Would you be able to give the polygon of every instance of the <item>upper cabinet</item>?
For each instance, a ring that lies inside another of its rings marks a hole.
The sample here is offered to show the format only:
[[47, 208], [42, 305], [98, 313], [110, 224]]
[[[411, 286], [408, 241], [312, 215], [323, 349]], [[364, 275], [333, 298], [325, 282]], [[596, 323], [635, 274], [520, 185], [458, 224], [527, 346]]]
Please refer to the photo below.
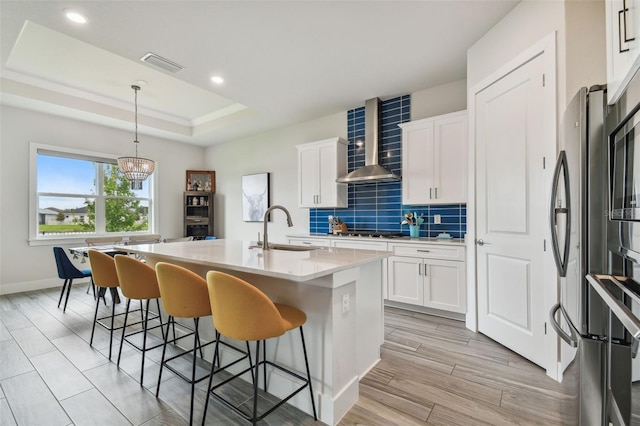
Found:
[[608, 102], [613, 105], [624, 91], [627, 85], [640, 66], [640, 0], [609, 0], [605, 2], [606, 14], [607, 71]]
[[402, 190], [402, 198], [403, 204], [411, 205], [467, 203], [467, 111], [461, 111], [435, 117], [400, 124], [403, 133], [402, 144], [402, 163], [403, 167]]
[[305, 208], [323, 208], [348, 207], [347, 185], [336, 183], [337, 178], [347, 173], [347, 141], [341, 138], [332, 138], [324, 140], [295, 146], [298, 150], [298, 206]]

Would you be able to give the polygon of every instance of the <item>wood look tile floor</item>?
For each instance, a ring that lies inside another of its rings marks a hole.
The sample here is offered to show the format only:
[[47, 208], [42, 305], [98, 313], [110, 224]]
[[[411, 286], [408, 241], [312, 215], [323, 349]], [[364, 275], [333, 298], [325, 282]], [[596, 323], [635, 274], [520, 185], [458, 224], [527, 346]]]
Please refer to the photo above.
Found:
[[385, 338], [380, 362], [360, 381], [360, 399], [341, 421], [340, 425], [497, 425], [577, 425], [577, 419], [573, 417], [578, 401], [571, 393], [577, 379], [571, 366], [561, 384], [546, 376], [545, 371], [539, 367], [481, 334], [471, 332], [459, 321], [387, 307], [385, 311]]
[[[57, 306], [59, 288], [0, 296], [0, 425], [188, 425], [190, 386], [165, 369], [159, 398], [155, 398], [160, 348], [147, 354], [144, 387], [139, 386], [140, 352], [124, 345], [120, 370], [115, 365], [119, 340], [114, 340], [112, 361], [108, 361], [109, 335], [104, 329], [97, 327], [93, 348], [88, 345], [95, 306], [92, 296], [85, 293], [86, 285], [75, 285], [65, 314]], [[566, 383], [560, 384], [547, 377], [543, 370], [482, 335], [467, 331], [461, 322], [388, 307], [385, 311], [385, 342], [382, 349], [382, 361], [360, 382], [360, 399], [341, 421], [340, 425], [396, 425], [576, 424], [575, 420], [567, 417], [576, 401], [566, 394]], [[285, 405], [260, 422], [265, 425], [304, 425], [321, 424], [296, 408]], [[249, 424], [212, 399], [207, 414], [207, 425], [244, 425]], [[206, 393], [206, 380], [197, 387], [193, 422], [200, 425]], [[249, 391], [246, 386], [239, 385], [226, 391], [229, 396], [240, 402], [248, 399]], [[107, 306], [101, 305], [101, 312], [110, 313], [110, 300], [107, 296]], [[121, 311], [125, 304], [119, 304], [116, 311]]]

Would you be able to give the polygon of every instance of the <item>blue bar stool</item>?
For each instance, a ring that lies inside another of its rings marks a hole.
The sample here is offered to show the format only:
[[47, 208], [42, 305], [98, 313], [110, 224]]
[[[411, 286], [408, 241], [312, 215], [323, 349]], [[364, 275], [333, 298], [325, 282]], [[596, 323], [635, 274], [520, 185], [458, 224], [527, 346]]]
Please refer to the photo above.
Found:
[[77, 278], [84, 278], [88, 277], [91, 278], [91, 285], [94, 290], [94, 298], [95, 296], [95, 287], [92, 276], [91, 270], [89, 269], [80, 270], [74, 266], [65, 253], [63, 247], [55, 246], [53, 250], [59, 278], [64, 280], [58, 304], [58, 309], [65, 291], [65, 287], [67, 292], [63, 308], [63, 312], [65, 312], [73, 280]]

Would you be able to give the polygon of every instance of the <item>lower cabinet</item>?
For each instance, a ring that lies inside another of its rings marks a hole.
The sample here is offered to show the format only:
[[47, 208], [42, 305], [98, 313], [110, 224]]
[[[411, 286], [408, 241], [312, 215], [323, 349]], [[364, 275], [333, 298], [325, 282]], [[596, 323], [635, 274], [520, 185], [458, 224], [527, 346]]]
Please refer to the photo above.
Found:
[[341, 237], [327, 238], [301, 238], [289, 237], [289, 244], [386, 251], [392, 251], [393, 255], [383, 261], [383, 298], [397, 302], [457, 313], [466, 313], [466, 248], [462, 245], [451, 244], [393, 243], [385, 241], [359, 240]]
[[449, 247], [420, 245], [404, 246], [390, 244], [389, 249], [394, 251], [395, 255], [388, 258], [388, 299], [393, 301], [460, 313], [466, 313], [466, 268], [464, 256], [464, 247]]

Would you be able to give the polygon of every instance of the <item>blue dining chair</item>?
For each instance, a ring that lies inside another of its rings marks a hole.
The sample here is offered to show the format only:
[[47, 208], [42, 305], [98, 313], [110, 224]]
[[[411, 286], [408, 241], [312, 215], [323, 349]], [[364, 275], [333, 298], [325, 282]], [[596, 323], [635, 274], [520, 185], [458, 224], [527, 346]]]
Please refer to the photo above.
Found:
[[94, 289], [94, 296], [95, 294], [95, 287], [93, 281], [91, 269], [80, 270], [74, 266], [65, 253], [63, 248], [55, 245], [53, 248], [59, 278], [64, 279], [64, 283], [61, 292], [58, 304], [59, 307], [66, 289], [67, 292], [63, 309], [65, 313], [73, 279], [91, 277], [91, 284]]

